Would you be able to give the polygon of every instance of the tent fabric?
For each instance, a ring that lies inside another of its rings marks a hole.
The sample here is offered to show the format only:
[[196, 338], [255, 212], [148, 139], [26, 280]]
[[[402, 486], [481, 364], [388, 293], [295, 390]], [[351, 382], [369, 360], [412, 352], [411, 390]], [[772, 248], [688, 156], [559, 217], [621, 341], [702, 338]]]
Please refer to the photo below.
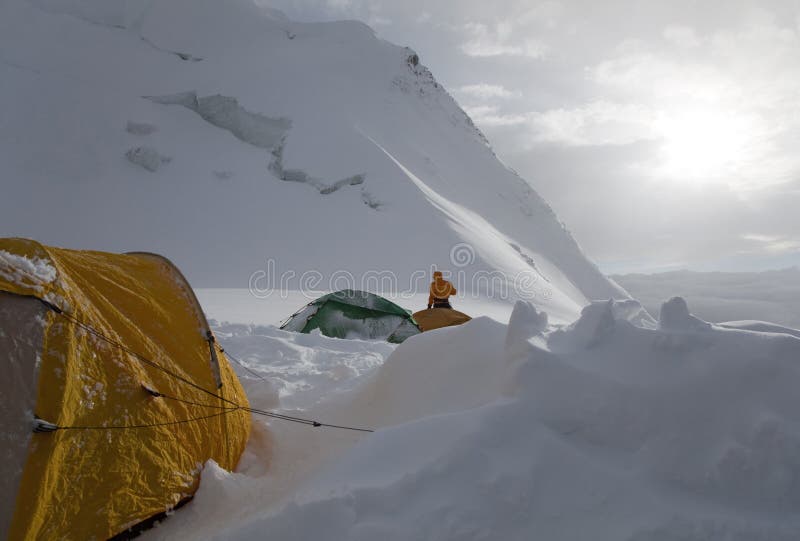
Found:
[[[114, 254], [47, 247], [26, 239], [0, 239], [0, 291], [46, 301], [70, 317], [48, 310], [43, 314], [43, 338], [33, 414], [60, 427], [81, 427], [32, 434], [10, 525], [9, 539], [53, 538], [98, 539], [110, 538], [190, 497], [197, 489], [203, 464], [211, 458], [227, 469], [234, 469], [248, 440], [251, 415], [224, 400], [248, 407], [246, 396], [224, 354], [211, 358], [207, 323], [193, 293], [180, 272], [165, 258], [149, 254]], [[169, 375], [81, 327], [73, 319], [173, 373]], [[151, 395], [144, 387], [183, 401]], [[171, 423], [140, 428], [108, 428]], [[215, 397], [177, 378], [213, 393]]]
[[46, 307], [35, 299], [0, 292], [0, 370], [4, 381], [0, 386], [0, 437], [2, 441], [0, 448], [0, 493], [7, 499], [0, 508], [0, 539], [7, 538], [14, 507], [11, 496], [17, 493], [28, 452], [28, 447], [32, 434], [29, 412], [34, 411], [38, 373], [37, 356], [41, 355]]
[[280, 327], [285, 330], [307, 333], [317, 329], [325, 336], [340, 338], [357, 337], [367, 339], [385, 339], [391, 342], [399, 343], [420, 331], [410, 312], [382, 297], [368, 292], [353, 290], [342, 290], [322, 296], [310, 303], [295, 314]]
[[449, 326], [460, 325], [471, 320], [471, 317], [463, 313], [453, 309], [441, 308], [434, 308], [420, 311], [413, 314], [414, 318], [418, 323], [420, 328], [423, 332]]

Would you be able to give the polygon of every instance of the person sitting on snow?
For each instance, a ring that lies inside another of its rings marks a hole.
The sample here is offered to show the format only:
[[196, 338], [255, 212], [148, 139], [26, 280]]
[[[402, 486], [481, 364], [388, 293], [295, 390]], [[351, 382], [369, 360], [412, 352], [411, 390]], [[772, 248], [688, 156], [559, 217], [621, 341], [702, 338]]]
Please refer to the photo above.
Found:
[[435, 271], [433, 274], [433, 280], [430, 286], [430, 291], [427, 308], [444, 308], [453, 309], [449, 301], [449, 297], [456, 294], [457, 291], [450, 282], [444, 279], [441, 271]]

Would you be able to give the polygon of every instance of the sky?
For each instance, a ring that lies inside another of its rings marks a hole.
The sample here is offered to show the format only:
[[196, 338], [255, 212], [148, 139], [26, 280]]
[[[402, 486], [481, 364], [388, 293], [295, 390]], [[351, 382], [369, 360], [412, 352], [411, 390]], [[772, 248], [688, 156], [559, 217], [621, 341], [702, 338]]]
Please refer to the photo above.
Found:
[[551, 205], [587, 253], [605, 272], [652, 272], [682, 268], [701, 270], [760, 270], [800, 264], [800, 1], [748, 2], [737, 0], [613, 1], [421, 0], [260, 0], [298, 21], [356, 19], [368, 23], [381, 38], [413, 48], [488, 137], [499, 158], [526, 179]]

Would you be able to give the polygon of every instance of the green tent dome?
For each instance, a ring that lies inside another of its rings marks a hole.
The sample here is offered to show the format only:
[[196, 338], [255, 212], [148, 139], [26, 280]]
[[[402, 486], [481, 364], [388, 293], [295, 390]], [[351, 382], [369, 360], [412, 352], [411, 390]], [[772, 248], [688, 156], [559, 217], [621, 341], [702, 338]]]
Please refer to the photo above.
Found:
[[416, 322], [409, 311], [380, 296], [368, 292], [348, 289], [327, 294], [313, 301], [294, 314], [282, 325], [281, 329], [298, 332], [307, 333], [317, 329], [325, 336], [340, 338], [381, 339], [396, 343], [400, 343], [410, 336], [421, 332]]

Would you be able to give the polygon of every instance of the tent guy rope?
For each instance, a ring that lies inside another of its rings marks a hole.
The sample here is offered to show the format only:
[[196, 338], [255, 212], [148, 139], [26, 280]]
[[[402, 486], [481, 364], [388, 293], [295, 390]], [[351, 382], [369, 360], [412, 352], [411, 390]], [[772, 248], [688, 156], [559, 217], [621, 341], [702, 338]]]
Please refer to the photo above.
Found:
[[[146, 365], [158, 369], [171, 377], [188, 385], [212, 397], [227, 403], [230, 407], [193, 402], [182, 398], [169, 396], [143, 386], [146, 392], [153, 396], [182, 402], [197, 407], [208, 407], [225, 410], [218, 413], [170, 422], [136, 425], [86, 426], [61, 426], [37, 420], [36, 432], [51, 432], [57, 430], [91, 430], [147, 428], [187, 423], [215, 417], [241, 410], [257, 415], [315, 427], [329, 428], [361, 432], [374, 432], [374, 429], [363, 428], [325, 423], [310, 419], [286, 415], [266, 410], [244, 406], [209, 390], [199, 385], [120, 343], [116, 340], [106, 335], [55, 305], [43, 299], [39, 299], [41, 303], [54, 313], [64, 318], [89, 333], [101, 339], [111, 345], [125, 352]], [[247, 370], [251, 372], [241, 361], [226, 353], [228, 357]], [[261, 379], [266, 379], [258, 374], [254, 374]], [[225, 352], [223, 348], [219, 347], [220, 352]]]

